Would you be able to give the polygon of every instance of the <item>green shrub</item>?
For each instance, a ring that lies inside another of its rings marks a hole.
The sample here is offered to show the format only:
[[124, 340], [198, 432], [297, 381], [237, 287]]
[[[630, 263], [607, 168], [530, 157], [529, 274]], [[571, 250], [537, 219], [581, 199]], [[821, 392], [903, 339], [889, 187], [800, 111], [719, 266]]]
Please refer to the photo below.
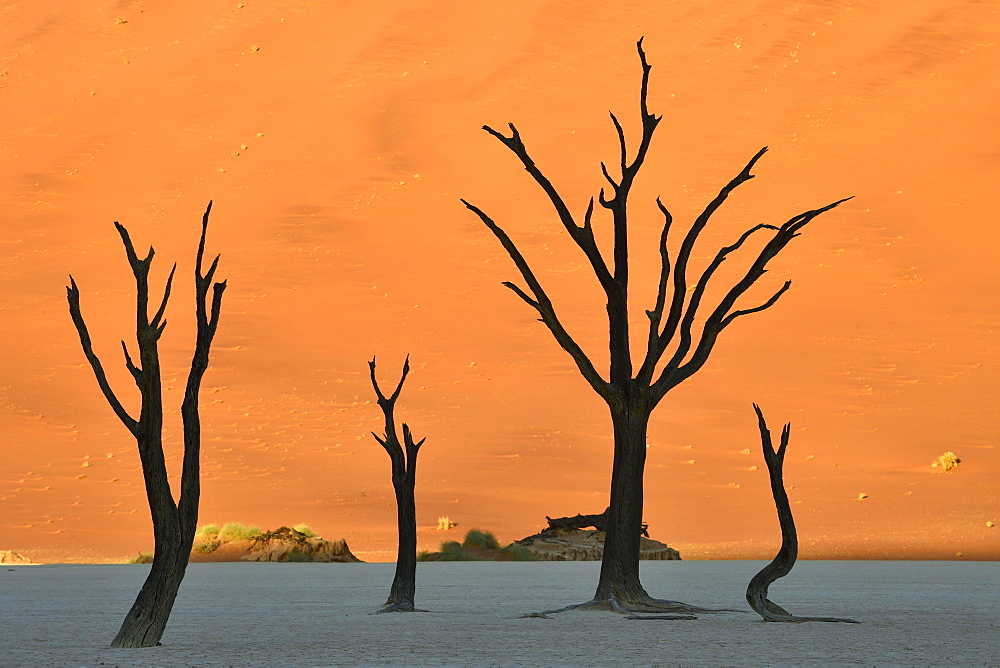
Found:
[[482, 559], [455, 541], [448, 541], [441, 544], [440, 556], [440, 560], [445, 561], [477, 561]]
[[136, 555], [128, 558], [125, 563], [130, 564], [148, 564], [152, 563], [154, 557], [153, 553], [147, 552], [140, 552]]
[[223, 541], [242, 540], [250, 540], [262, 534], [260, 527], [250, 525], [250, 526], [235, 522], [225, 524], [218, 533], [219, 539]]
[[319, 536], [309, 525], [302, 523], [291, 527], [296, 531], [303, 534], [309, 538], [318, 538]]
[[195, 543], [193, 549], [197, 552], [203, 554], [209, 554], [213, 552], [221, 546], [221, 542], [217, 540], [208, 540], [203, 542]]
[[501, 549], [501, 553], [513, 561], [536, 561], [537, 559], [529, 549], [525, 546], [512, 544]]
[[216, 524], [208, 524], [204, 525], [196, 530], [196, 536], [213, 536], [219, 534], [219, 526]]
[[499, 549], [500, 546], [495, 536], [490, 532], [474, 528], [468, 531], [462, 544], [462, 547], [468, 549], [479, 549], [483, 550], [492, 549]]
[[435, 553], [433, 553], [428, 550], [420, 550], [416, 556], [416, 561], [420, 562], [432, 561], [436, 559], [433, 558]]

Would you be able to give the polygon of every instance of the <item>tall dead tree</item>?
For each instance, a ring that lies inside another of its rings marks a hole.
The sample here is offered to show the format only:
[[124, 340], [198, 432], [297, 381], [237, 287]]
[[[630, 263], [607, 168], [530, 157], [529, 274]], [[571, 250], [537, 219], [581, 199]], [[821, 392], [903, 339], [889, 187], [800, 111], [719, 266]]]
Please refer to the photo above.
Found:
[[[735, 189], [755, 176], [750, 172], [767, 149], [763, 147], [702, 211], [684, 236], [678, 250], [672, 254], [667, 242], [673, 218], [659, 198], [655, 201], [664, 221], [659, 240], [660, 269], [655, 304], [646, 313], [649, 322], [645, 350], [637, 368], [633, 364], [629, 340], [629, 312], [628, 197], [662, 116], [651, 114], [646, 105], [650, 69], [640, 39], [637, 45], [642, 72], [639, 102], [642, 134], [631, 158], [622, 124], [612, 112], [611, 119], [618, 137], [620, 176], [614, 177], [603, 162], [601, 170], [610, 187], [608, 196], [602, 188], [597, 200], [611, 214], [613, 234], [612, 260], [610, 266], [596, 243], [592, 224], [595, 208], [592, 196], [580, 224], [566, 202], [530, 156], [515, 125], [509, 124], [510, 136], [484, 125], [484, 129], [514, 154], [548, 198], [569, 236], [585, 254], [606, 296], [611, 369], [605, 378], [559, 320], [555, 307], [522, 253], [504, 230], [481, 209], [462, 199], [466, 207], [476, 214], [501, 243], [521, 274], [527, 289], [510, 282], [503, 283], [534, 310], [562, 348], [572, 357], [583, 377], [608, 405], [614, 433], [614, 455], [611, 479], [609, 521], [599, 582], [594, 599], [583, 606], [626, 606], [630, 609], [692, 611], [691, 606], [651, 598], [640, 584], [638, 568], [647, 426], [652, 411], [667, 393], [703, 367], [722, 332], [740, 317], [770, 308], [791, 285], [787, 282], [762, 304], [738, 309], [737, 302], [764, 274], [767, 265], [813, 219], [846, 199], [796, 215], [781, 225], [757, 224], [746, 231], [731, 245], [721, 248], [695, 282], [691, 280], [689, 265], [695, 243], [713, 215]], [[702, 302], [710, 279], [730, 254], [741, 248], [751, 236], [764, 231], [772, 232], [744, 274], [710, 310]]]
[[398, 547], [395, 573], [389, 596], [385, 604], [378, 612], [416, 611], [414, 604], [415, 591], [417, 535], [416, 529], [415, 491], [417, 455], [426, 438], [415, 443], [407, 423], [402, 424], [403, 443], [400, 443], [395, 423], [394, 408], [410, 369], [408, 356], [404, 362], [401, 377], [394, 391], [388, 398], [382, 393], [376, 378], [376, 361], [374, 357], [369, 363], [371, 381], [385, 420], [384, 435], [380, 437], [372, 431], [373, 438], [387, 451], [391, 461], [392, 482], [396, 498], [398, 531]]
[[[80, 292], [72, 276], [67, 292], [70, 314], [78, 332], [83, 349], [105, 397], [118, 417], [137, 441], [154, 533], [154, 556], [149, 575], [111, 646], [117, 648], [151, 647], [159, 644], [189, 560], [197, 522], [200, 493], [200, 450], [201, 430], [198, 401], [201, 382], [208, 365], [210, 347], [217, 329], [225, 281], [211, 284], [220, 259], [217, 255], [206, 273], [201, 274], [209, 216], [212, 206], [210, 201], [203, 217], [195, 271], [197, 332], [194, 352], [181, 409], [184, 448], [179, 500], [175, 502], [168, 480], [162, 438], [163, 412], [161, 377], [158, 342], [168, 322], [164, 318], [176, 264], [169, 274], [161, 302], [151, 320], [148, 314], [149, 289], [148, 276], [155, 251], [151, 246], [145, 258], [139, 259], [126, 228], [116, 222], [136, 284], [136, 332], [139, 365], [135, 364], [123, 339], [122, 344], [126, 366], [139, 389], [141, 406], [138, 420], [128, 413], [109, 384], [102, 365], [94, 350], [80, 307]], [[211, 285], [213, 294], [209, 308], [208, 293]]]
[[787, 575], [792, 569], [797, 558], [798, 544], [796, 531], [790, 505], [783, 481], [783, 467], [785, 452], [789, 442], [791, 423], [786, 423], [782, 430], [778, 450], [774, 449], [772, 438], [764, 417], [758, 405], [753, 404], [758, 420], [764, 459], [768, 470], [771, 489], [777, 512], [782, 538], [781, 547], [773, 560], [752, 578], [746, 593], [747, 602], [767, 622], [808, 622], [812, 621], [858, 623], [854, 619], [827, 617], [801, 617], [793, 615], [768, 599], [768, 587], [776, 580]]

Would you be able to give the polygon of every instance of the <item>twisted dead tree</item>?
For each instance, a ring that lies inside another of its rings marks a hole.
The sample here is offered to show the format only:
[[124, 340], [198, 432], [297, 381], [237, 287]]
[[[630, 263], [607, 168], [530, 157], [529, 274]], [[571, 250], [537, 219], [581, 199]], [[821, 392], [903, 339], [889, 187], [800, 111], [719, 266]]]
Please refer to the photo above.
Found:
[[[600, 168], [611, 190], [600, 190], [597, 200], [611, 215], [613, 246], [610, 265], [595, 241], [593, 226], [595, 207], [592, 196], [580, 223], [560, 194], [530, 156], [515, 125], [509, 124], [510, 136], [485, 125], [483, 129], [509, 149], [548, 198], [569, 236], [584, 253], [606, 296], [610, 359], [609, 376], [603, 376], [560, 321], [553, 303], [528, 263], [508, 234], [480, 208], [461, 200], [494, 234], [516, 266], [526, 287], [510, 282], [503, 283], [536, 312], [560, 346], [569, 354], [586, 381], [608, 405], [614, 434], [614, 450], [607, 532], [601, 572], [594, 599], [577, 607], [622, 607], [630, 610], [691, 612], [699, 609], [678, 602], [653, 599], [641, 585], [638, 571], [647, 427], [651, 413], [667, 393], [703, 367], [722, 332], [740, 318], [772, 307], [791, 285], [786, 281], [765, 303], [739, 308], [737, 302], [765, 273], [767, 264], [814, 219], [847, 199], [796, 215], [780, 225], [758, 224], [745, 231], [733, 244], [723, 247], [695, 281], [688, 267], [696, 241], [715, 213], [735, 189], [755, 176], [750, 172], [767, 149], [760, 149], [737, 175], [723, 187], [692, 224], [675, 252], [667, 245], [673, 217], [659, 198], [655, 202], [664, 220], [659, 239], [660, 268], [655, 304], [645, 312], [649, 320], [645, 349], [636, 369], [630, 351], [629, 310], [628, 198], [662, 116], [651, 114], [646, 104], [650, 69], [640, 39], [637, 46], [642, 72], [639, 102], [641, 129], [638, 145], [630, 152], [622, 124], [611, 114], [619, 145], [619, 176], [614, 176], [603, 162]], [[702, 304], [710, 280], [724, 261], [756, 234], [770, 233], [742, 276], [713, 307]]]
[[403, 443], [399, 440], [394, 417], [394, 407], [410, 369], [408, 356], [404, 363], [400, 380], [392, 394], [387, 398], [381, 390], [376, 378], [376, 361], [374, 357], [369, 363], [371, 381], [385, 420], [384, 435], [380, 437], [372, 431], [373, 438], [387, 451], [391, 461], [392, 482], [397, 503], [398, 547], [395, 574], [388, 599], [378, 613], [391, 612], [418, 611], [414, 604], [415, 591], [417, 535], [416, 530], [415, 492], [417, 455], [426, 438], [415, 443], [407, 423], [402, 424]]
[[[196, 529], [200, 492], [200, 421], [198, 401], [201, 382], [208, 365], [210, 347], [218, 326], [222, 298], [227, 282], [212, 283], [220, 257], [216, 256], [207, 273], [201, 274], [211, 202], [204, 213], [195, 271], [197, 332], [194, 352], [181, 408], [184, 449], [179, 501], [175, 502], [168, 480], [162, 438], [163, 412], [161, 378], [158, 343], [167, 323], [164, 317], [176, 265], [170, 271], [161, 302], [151, 320], [148, 314], [149, 289], [148, 276], [154, 253], [151, 246], [145, 258], [139, 259], [126, 228], [116, 222], [136, 284], [136, 334], [139, 357], [136, 366], [123, 339], [122, 344], [126, 366], [139, 389], [141, 406], [138, 420], [128, 413], [109, 384], [102, 365], [94, 350], [80, 307], [80, 292], [72, 276], [67, 291], [70, 314], [101, 390], [114, 412], [137, 441], [154, 533], [154, 556], [149, 575], [111, 646], [117, 648], [151, 647], [159, 644], [187, 566]], [[207, 293], [212, 286], [212, 300], [209, 308]]]
[[[580, 514], [570, 517], [553, 518], [546, 516], [547, 523], [549, 529], [584, 529], [588, 527], [592, 527], [598, 531], [606, 532], [608, 521], [608, 508], [603, 513], [594, 515], [584, 515]], [[640, 530], [641, 536], [649, 538], [648, 525], [643, 523]]]
[[790, 423], [786, 423], [782, 430], [778, 450], [774, 449], [772, 438], [764, 417], [758, 405], [753, 404], [758, 420], [764, 458], [769, 474], [771, 489], [777, 511], [782, 538], [781, 547], [773, 560], [751, 579], [745, 596], [752, 609], [769, 622], [834, 622], [859, 623], [854, 619], [827, 617], [801, 617], [793, 615], [767, 598], [769, 586], [776, 580], [789, 574], [797, 558], [798, 547], [797, 536], [790, 505], [783, 481], [783, 464], [790, 433]]

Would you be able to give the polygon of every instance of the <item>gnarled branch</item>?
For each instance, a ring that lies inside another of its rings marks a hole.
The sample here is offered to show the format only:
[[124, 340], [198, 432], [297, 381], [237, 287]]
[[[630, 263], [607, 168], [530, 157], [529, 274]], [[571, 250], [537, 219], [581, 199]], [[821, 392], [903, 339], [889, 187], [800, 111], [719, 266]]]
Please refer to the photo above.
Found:
[[70, 276], [70, 284], [67, 288], [67, 299], [72, 320], [78, 333], [85, 356], [90, 364], [99, 386], [103, 394], [116, 415], [134, 436], [136, 433], [138, 422], [125, 409], [111, 387], [99, 358], [94, 351], [91, 338], [80, 308], [80, 291], [72, 276]]
[[487, 227], [498, 239], [519, 270], [534, 298], [529, 297], [525, 292], [512, 283], [508, 282], [503, 283], [538, 312], [541, 320], [549, 329], [560, 346], [569, 353], [585, 378], [601, 396], [609, 396], [611, 390], [608, 384], [594, 367], [587, 355], [567, 331], [557, 317], [552, 303], [521, 253], [504, 230], [497, 225], [487, 214], [477, 207], [462, 199], [462, 203], [477, 215]]
[[[526, 149], [515, 126], [509, 123], [512, 135], [508, 137], [488, 126], [482, 128], [498, 139], [519, 158], [526, 170], [545, 192], [557, 213], [561, 222], [574, 241], [586, 255], [602, 287], [607, 291], [612, 287], [612, 277], [606, 263], [597, 246], [590, 223], [592, 212], [592, 201], [589, 207], [583, 225], [577, 225], [567, 206], [550, 181], [537, 167], [528, 154]], [[466, 206], [472, 208], [468, 203], [462, 200]], [[472, 209], [480, 215], [477, 209]]]
[[782, 429], [779, 447], [775, 450], [769, 429], [761, 410], [757, 404], [753, 404], [758, 421], [764, 459], [768, 470], [771, 489], [778, 516], [782, 539], [781, 547], [773, 560], [753, 577], [748, 586], [746, 597], [749, 604], [767, 622], [807, 622], [812, 621], [858, 623], [852, 619], [827, 617], [800, 617], [792, 615], [784, 609], [767, 598], [768, 588], [776, 580], [787, 575], [792, 569], [797, 558], [798, 546], [796, 531], [789, 501], [783, 483], [783, 463], [790, 436], [790, 423], [786, 423]]

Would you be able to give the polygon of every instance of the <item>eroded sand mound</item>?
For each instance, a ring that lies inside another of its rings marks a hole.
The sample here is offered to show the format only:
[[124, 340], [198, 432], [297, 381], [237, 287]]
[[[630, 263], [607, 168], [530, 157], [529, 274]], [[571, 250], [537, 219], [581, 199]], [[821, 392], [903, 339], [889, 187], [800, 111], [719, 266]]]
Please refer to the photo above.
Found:
[[0, 550], [0, 564], [30, 564], [32, 563], [30, 559], [20, 554], [7, 550]]
[[336, 562], [349, 563], [362, 561], [352, 554], [345, 540], [327, 540], [320, 537], [310, 535], [286, 526], [245, 539], [220, 540], [217, 535], [201, 536], [197, 538], [191, 554], [191, 562], [267, 561], [274, 562]]
[[[600, 561], [603, 555], [605, 532], [593, 529], [549, 528], [537, 534], [520, 540], [513, 543], [529, 550], [534, 557], [540, 560], [567, 561]], [[681, 560], [680, 555], [678, 551], [659, 541], [640, 536], [640, 560]]]
[[359, 562], [360, 560], [353, 555], [344, 539], [332, 541], [317, 537], [311, 537], [294, 529], [283, 526], [276, 530], [265, 533], [254, 539], [249, 553], [241, 558], [245, 561], [288, 561], [321, 562]]

